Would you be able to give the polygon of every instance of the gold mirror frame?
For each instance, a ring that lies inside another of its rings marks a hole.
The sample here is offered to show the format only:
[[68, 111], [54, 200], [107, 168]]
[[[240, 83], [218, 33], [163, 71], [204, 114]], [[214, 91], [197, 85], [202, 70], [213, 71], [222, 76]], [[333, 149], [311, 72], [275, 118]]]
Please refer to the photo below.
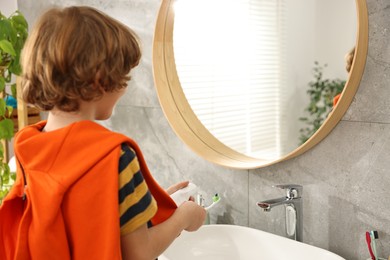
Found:
[[222, 166], [240, 169], [253, 169], [268, 166], [297, 156], [307, 151], [313, 147], [326, 137], [342, 118], [351, 103], [359, 85], [364, 70], [368, 47], [368, 17], [366, 0], [355, 0], [357, 13], [357, 32], [355, 56], [349, 76], [339, 101], [324, 123], [310, 139], [290, 153], [277, 160], [264, 160], [247, 156], [228, 147], [215, 138], [202, 124], [192, 110], [185, 96], [181, 86], [175, 66], [173, 46], [173, 36], [174, 14], [173, 5], [175, 0], [163, 0], [159, 12], [156, 24], [153, 46], [153, 70], [155, 83], [159, 100], [165, 115], [171, 126], [180, 139], [199, 155], [209, 161]]

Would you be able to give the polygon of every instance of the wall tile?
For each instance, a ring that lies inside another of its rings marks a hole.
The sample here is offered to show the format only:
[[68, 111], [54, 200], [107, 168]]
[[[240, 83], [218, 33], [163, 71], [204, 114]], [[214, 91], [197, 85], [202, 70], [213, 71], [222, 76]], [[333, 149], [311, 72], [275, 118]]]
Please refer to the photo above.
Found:
[[[390, 210], [384, 198], [389, 197], [390, 175], [386, 172], [390, 165], [387, 159], [390, 153], [390, 125], [386, 124], [342, 121], [330, 135], [315, 148], [299, 157], [268, 168], [250, 171], [249, 214], [249, 226], [284, 235], [284, 212], [283, 208], [274, 213], [270, 212], [261, 212], [256, 205], [257, 201], [284, 196], [284, 193], [271, 187], [272, 185], [288, 183], [301, 184], [304, 188], [303, 194], [304, 212], [304, 242], [327, 249], [339, 254], [347, 259], [366, 259], [367, 249], [364, 238], [364, 231], [374, 229], [379, 231], [382, 241], [388, 241], [390, 234]], [[383, 256], [389, 253], [389, 248], [380, 247]]]

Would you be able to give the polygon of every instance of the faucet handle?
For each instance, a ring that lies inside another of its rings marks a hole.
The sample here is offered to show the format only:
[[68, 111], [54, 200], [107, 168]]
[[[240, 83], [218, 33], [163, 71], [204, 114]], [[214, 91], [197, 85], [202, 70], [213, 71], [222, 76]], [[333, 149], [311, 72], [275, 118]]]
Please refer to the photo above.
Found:
[[286, 194], [288, 198], [300, 198], [303, 191], [303, 187], [301, 185], [293, 184], [282, 184], [278, 185], [274, 185], [273, 187], [274, 187], [286, 190]]

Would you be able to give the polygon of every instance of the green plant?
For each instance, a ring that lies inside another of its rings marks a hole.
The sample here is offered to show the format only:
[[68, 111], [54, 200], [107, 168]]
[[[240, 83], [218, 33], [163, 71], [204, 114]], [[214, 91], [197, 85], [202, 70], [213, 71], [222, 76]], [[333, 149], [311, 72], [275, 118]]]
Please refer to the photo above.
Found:
[[[21, 75], [20, 54], [28, 34], [28, 24], [25, 18], [21, 12], [16, 11], [8, 17], [4, 16], [0, 11], [0, 96], [4, 97], [10, 95], [7, 93], [8, 85], [13, 96], [16, 96], [16, 84], [12, 83], [13, 75]], [[4, 99], [0, 97], [0, 181], [0, 203], [9, 190], [15, 174], [10, 172], [9, 164], [5, 161], [6, 153], [5, 155], [4, 143], [12, 138], [14, 134], [14, 128], [13, 121], [9, 118], [12, 111], [12, 107], [8, 105]]]
[[305, 108], [305, 112], [309, 112], [309, 116], [299, 118], [299, 120], [303, 121], [307, 126], [300, 129], [300, 135], [299, 139], [301, 144], [307, 141], [321, 126], [329, 114], [332, 110], [333, 106], [333, 99], [337, 94], [341, 93], [345, 85], [346, 81], [338, 79], [323, 79], [323, 73], [324, 69], [327, 65], [326, 64], [322, 66], [316, 61], [313, 70], [314, 77], [314, 81], [311, 81], [308, 83], [309, 87], [307, 93], [310, 97], [309, 105]]

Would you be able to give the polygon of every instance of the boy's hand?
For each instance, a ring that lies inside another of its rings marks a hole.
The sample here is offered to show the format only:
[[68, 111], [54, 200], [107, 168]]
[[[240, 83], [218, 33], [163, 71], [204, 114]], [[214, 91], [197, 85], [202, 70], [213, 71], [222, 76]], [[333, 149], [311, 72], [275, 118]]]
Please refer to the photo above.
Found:
[[206, 210], [192, 201], [186, 201], [178, 207], [177, 212], [177, 213], [182, 214], [182, 220], [184, 221], [185, 225], [185, 226], [184, 230], [189, 231], [195, 231], [199, 229], [203, 224], [205, 220], [206, 214]]

